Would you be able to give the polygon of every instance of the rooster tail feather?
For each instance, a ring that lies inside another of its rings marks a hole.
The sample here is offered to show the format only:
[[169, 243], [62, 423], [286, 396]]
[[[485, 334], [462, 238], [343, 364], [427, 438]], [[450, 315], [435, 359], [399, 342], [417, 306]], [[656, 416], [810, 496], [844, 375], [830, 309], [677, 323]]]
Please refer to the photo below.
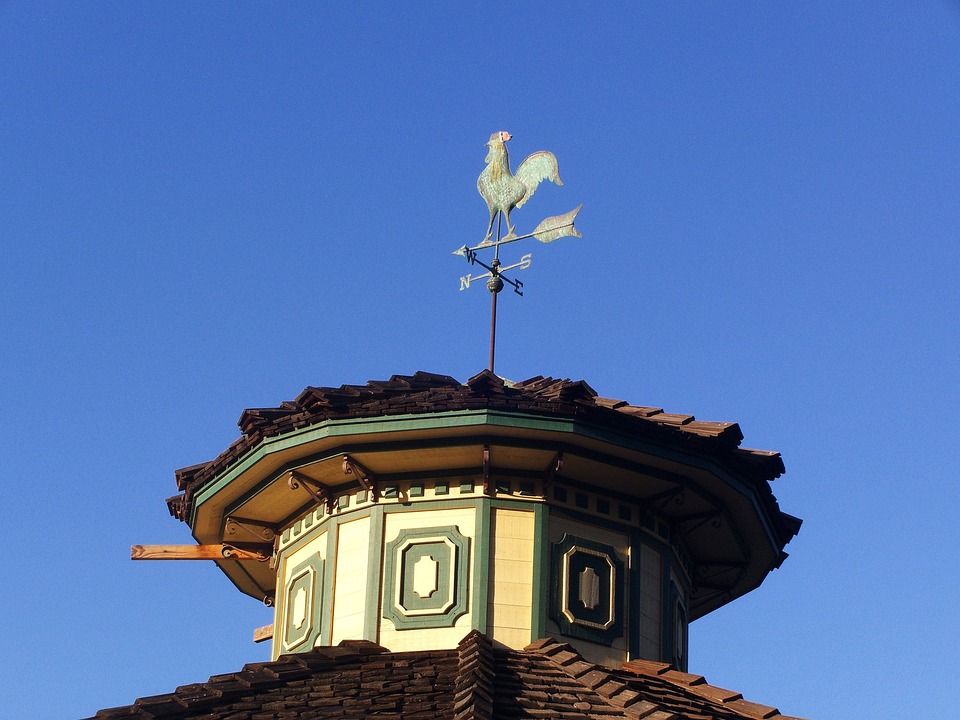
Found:
[[541, 182], [546, 179], [559, 186], [563, 185], [559, 172], [558, 163], [554, 153], [547, 151], [537, 151], [528, 156], [519, 166], [513, 177], [524, 186], [524, 196], [517, 202], [516, 207], [521, 207], [533, 196]]

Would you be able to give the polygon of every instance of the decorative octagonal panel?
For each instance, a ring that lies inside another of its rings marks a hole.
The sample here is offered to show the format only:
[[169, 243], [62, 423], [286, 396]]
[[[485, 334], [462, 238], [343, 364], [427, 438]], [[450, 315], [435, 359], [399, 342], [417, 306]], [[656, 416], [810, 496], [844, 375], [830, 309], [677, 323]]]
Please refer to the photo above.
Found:
[[319, 555], [315, 555], [299, 565], [292, 571], [284, 591], [284, 616], [282, 634], [283, 652], [312, 649], [320, 632], [320, 615], [322, 604], [323, 560]]
[[623, 635], [624, 568], [613, 547], [566, 534], [552, 547], [552, 575], [551, 615], [563, 634], [608, 645]]
[[450, 627], [466, 612], [469, 564], [469, 540], [454, 526], [402, 530], [396, 539], [387, 544], [385, 557], [383, 617], [391, 620], [398, 629]]

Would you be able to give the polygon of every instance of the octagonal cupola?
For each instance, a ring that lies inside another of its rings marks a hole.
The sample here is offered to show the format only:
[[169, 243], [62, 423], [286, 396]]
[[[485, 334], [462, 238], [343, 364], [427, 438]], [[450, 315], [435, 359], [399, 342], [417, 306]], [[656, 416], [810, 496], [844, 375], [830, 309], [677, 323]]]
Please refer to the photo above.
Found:
[[768, 484], [784, 470], [778, 453], [740, 448], [741, 434], [735, 423], [713, 423], [600, 397], [586, 383], [538, 377], [513, 384], [486, 370], [463, 384], [447, 376], [422, 373], [359, 386], [305, 389], [296, 399], [273, 408], [245, 410], [240, 420], [242, 437], [216, 459], [177, 472], [181, 493], [167, 502], [173, 514], [189, 524], [199, 544], [195, 554], [213, 559], [240, 591], [274, 606], [273, 657], [352, 639], [368, 639], [395, 651], [452, 648], [473, 628], [510, 647], [521, 648], [546, 635], [565, 638], [590, 661], [612, 665], [634, 658], [665, 660], [685, 669], [687, 624], [758, 586], [786, 557], [784, 549], [801, 522], [780, 510]]

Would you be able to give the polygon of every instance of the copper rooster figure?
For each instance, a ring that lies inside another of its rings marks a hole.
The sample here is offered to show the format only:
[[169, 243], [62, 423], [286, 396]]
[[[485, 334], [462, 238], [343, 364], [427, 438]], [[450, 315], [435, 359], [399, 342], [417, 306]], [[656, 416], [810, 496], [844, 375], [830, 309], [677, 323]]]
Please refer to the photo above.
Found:
[[510, 220], [510, 213], [516, 207], [522, 207], [534, 194], [540, 183], [546, 179], [559, 186], [563, 185], [559, 172], [557, 158], [550, 151], [537, 151], [528, 156], [520, 165], [515, 174], [511, 173], [506, 145], [512, 136], [506, 130], [492, 133], [487, 144], [488, 152], [485, 161], [487, 165], [478, 177], [477, 188], [487, 205], [489, 212], [488, 230], [482, 244], [491, 242], [494, 222], [499, 212], [507, 223], [507, 234], [503, 239], [509, 239], [515, 235], [515, 230]]

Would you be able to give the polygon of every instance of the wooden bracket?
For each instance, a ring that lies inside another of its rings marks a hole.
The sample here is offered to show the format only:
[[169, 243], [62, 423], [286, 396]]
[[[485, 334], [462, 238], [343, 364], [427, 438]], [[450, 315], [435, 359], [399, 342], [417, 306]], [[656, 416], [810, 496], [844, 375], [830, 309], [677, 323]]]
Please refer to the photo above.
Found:
[[288, 487], [293, 490], [302, 488], [315, 500], [326, 507], [328, 514], [333, 514], [336, 503], [336, 499], [328, 489], [302, 473], [291, 469], [288, 481]]
[[371, 495], [371, 500], [375, 503], [379, 501], [379, 494], [376, 480], [372, 473], [364, 466], [348, 454], [344, 454], [342, 460], [342, 465], [344, 474], [354, 476], [363, 489], [367, 490]]
[[713, 528], [719, 528], [722, 523], [722, 512], [718, 510], [705, 511], [674, 519], [674, 524], [679, 530], [681, 536], [686, 536], [707, 524], [710, 523]]
[[672, 503], [682, 507], [685, 501], [685, 490], [682, 485], [678, 485], [668, 490], [642, 499], [643, 503], [654, 508], [659, 511], [663, 511]]
[[260, 521], [244, 518], [228, 516], [225, 521], [225, 535], [232, 536], [241, 536], [245, 535], [259, 542], [272, 542], [276, 536], [277, 532], [277, 527]]
[[491, 496], [495, 494], [495, 488], [492, 481], [491, 458], [491, 453], [489, 445], [484, 445], [482, 452], [483, 491], [484, 495]]
[[550, 488], [554, 481], [557, 474], [562, 470], [564, 459], [563, 451], [558, 451], [551, 461], [545, 472], [545, 476], [543, 482], [543, 495], [546, 500]]
[[272, 555], [272, 545], [246, 543], [239, 545], [225, 544], [191, 545], [132, 545], [131, 550], [131, 559], [136, 560], [218, 560], [229, 559], [233, 560], [265, 562], [269, 561]]

